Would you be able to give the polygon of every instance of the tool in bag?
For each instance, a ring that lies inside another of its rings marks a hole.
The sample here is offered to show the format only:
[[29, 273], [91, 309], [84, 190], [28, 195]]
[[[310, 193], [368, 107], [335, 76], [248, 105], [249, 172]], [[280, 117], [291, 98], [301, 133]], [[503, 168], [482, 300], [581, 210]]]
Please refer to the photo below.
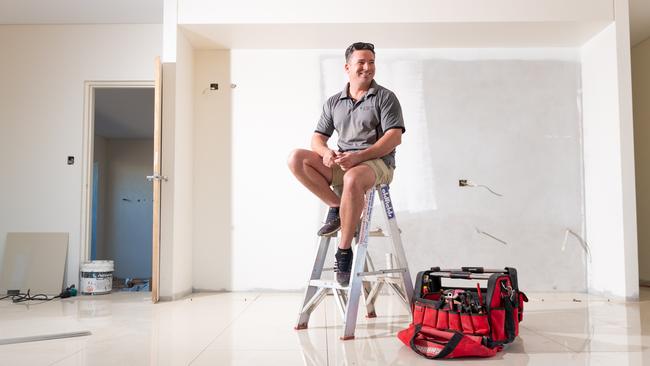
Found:
[[[517, 270], [511, 267], [503, 269], [485, 269], [481, 267], [466, 267], [442, 270], [438, 267], [434, 267], [429, 270], [418, 273], [414, 290], [413, 321], [408, 328], [398, 332], [398, 338], [415, 352], [429, 359], [445, 359], [463, 357], [491, 357], [503, 349], [504, 345], [512, 342], [518, 334], [519, 322], [523, 320], [523, 303], [528, 301], [526, 295], [518, 289]], [[442, 278], [449, 279], [459, 279], [472, 281], [472, 285], [468, 287], [442, 286]], [[487, 281], [487, 286], [482, 288], [479, 282], [474, 286], [474, 281], [482, 281]]]

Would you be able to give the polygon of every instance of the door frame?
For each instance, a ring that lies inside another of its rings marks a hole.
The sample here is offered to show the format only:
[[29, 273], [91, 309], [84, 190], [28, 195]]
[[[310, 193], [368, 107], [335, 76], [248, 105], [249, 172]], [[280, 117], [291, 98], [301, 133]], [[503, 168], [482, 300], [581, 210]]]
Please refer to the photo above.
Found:
[[93, 81], [84, 81], [84, 103], [82, 137], [82, 154], [81, 158], [82, 182], [80, 240], [81, 246], [79, 262], [79, 269], [85, 261], [90, 260], [91, 231], [91, 227], [92, 212], [91, 208], [92, 200], [92, 180], [94, 141], [95, 123], [94, 119], [95, 97], [95, 90], [105, 88], [155, 88], [155, 84], [154, 80], [148, 80], [140, 81], [136, 80], [112, 81]]

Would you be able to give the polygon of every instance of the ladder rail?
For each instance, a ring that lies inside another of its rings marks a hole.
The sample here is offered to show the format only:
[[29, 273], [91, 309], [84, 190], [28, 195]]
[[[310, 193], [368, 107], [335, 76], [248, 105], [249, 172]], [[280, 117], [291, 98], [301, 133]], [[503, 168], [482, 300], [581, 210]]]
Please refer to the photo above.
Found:
[[359, 303], [359, 299], [361, 292], [362, 283], [361, 278], [358, 274], [363, 271], [366, 261], [366, 254], [368, 242], [368, 235], [373, 206], [375, 190], [374, 187], [365, 192], [365, 206], [362, 213], [361, 227], [359, 233], [359, 240], [356, 246], [356, 254], [353, 259], [352, 270], [349, 286], [349, 296], [344, 318], [345, 319], [344, 332], [342, 339], [345, 340], [354, 338], [354, 332], [356, 324]]
[[[328, 293], [332, 292], [338, 310], [344, 322], [344, 331], [341, 340], [353, 339], [356, 326], [359, 305], [361, 296], [366, 307], [368, 317], [376, 317], [374, 304], [385, 284], [396, 295], [407, 308], [412, 317], [413, 286], [401, 238], [401, 232], [397, 225], [391, 200], [388, 185], [383, 184], [372, 187], [364, 194], [364, 205], [359, 232], [356, 238], [355, 249], [350, 279], [348, 286], [342, 286], [335, 281], [321, 279], [322, 273], [333, 269], [323, 267], [331, 239], [337, 235], [320, 238], [316, 256], [299, 316], [297, 329], [306, 329], [311, 314], [322, 301]], [[383, 216], [388, 228], [388, 236], [392, 243], [392, 251], [395, 257], [387, 253], [387, 269], [376, 269], [368, 251], [368, 242], [371, 235], [370, 230], [375, 194], [376, 192], [383, 206]]]

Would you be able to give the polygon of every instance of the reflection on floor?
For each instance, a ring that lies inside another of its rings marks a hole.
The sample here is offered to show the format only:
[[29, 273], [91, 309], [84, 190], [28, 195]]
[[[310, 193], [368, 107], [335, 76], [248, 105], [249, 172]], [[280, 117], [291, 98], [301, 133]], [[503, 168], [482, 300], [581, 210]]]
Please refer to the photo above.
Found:
[[[80, 297], [31, 305], [17, 305], [5, 300], [0, 302], [0, 338], [90, 329], [92, 336], [0, 346], [0, 364], [7, 365], [313, 365], [433, 365], [441, 362], [423, 359], [401, 344], [395, 337], [396, 332], [408, 324], [407, 310], [393, 297], [380, 297], [377, 303], [378, 318], [366, 319], [360, 314], [355, 340], [341, 342], [342, 324], [333, 299], [330, 295], [312, 316], [309, 329], [301, 331], [292, 330], [303, 294], [293, 293], [239, 293], [195, 294], [185, 299], [152, 305], [147, 292], [119, 292], [108, 295]], [[519, 338], [505, 351], [488, 360], [469, 359], [454, 361], [454, 365], [617, 365], [639, 365], [650, 362], [650, 288], [641, 288], [641, 302], [623, 302], [579, 294], [530, 294]]]

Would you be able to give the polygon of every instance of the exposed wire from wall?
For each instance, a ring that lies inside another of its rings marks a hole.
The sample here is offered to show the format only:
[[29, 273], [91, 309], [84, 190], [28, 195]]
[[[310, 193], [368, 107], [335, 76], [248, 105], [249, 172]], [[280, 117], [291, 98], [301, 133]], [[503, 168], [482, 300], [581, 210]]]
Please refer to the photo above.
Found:
[[590, 248], [586, 241], [579, 235], [570, 229], [568, 227], [565, 231], [565, 234], [562, 247], [561, 250], [564, 252], [566, 249], [566, 245], [568, 241], [568, 238], [569, 234], [570, 234], [575, 237], [578, 241], [581, 247], [585, 252], [590, 263], [592, 259]]
[[492, 235], [486, 232], [479, 229], [480, 228], [475, 227], [475, 229], [477, 232], [478, 233], [489, 237], [505, 245], [507, 245], [507, 242]]
[[459, 186], [462, 187], [479, 187], [483, 188], [487, 190], [491, 193], [497, 196], [502, 197], [503, 197], [503, 195], [499, 193], [496, 192], [489, 187], [485, 185], [478, 185], [470, 181], [465, 179], [461, 179], [460, 181], [459, 179]]

